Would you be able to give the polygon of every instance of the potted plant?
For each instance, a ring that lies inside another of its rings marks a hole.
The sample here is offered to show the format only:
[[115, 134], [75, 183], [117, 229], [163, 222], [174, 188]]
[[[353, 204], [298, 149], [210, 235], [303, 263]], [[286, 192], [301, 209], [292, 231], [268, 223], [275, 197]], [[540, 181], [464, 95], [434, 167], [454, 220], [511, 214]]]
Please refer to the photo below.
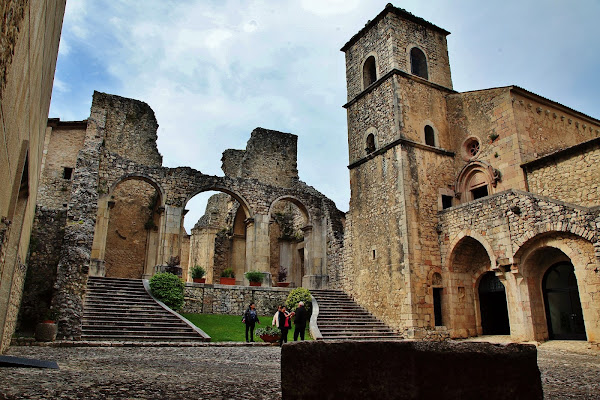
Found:
[[57, 321], [59, 317], [58, 311], [53, 309], [49, 309], [44, 316], [42, 321], [36, 325], [35, 337], [37, 341], [44, 342], [51, 342], [55, 340], [57, 335]]
[[280, 340], [280, 334], [281, 336], [279, 329], [274, 327], [270, 325], [267, 325], [267, 326], [263, 328], [259, 328], [255, 331], [255, 335], [259, 337], [265, 342], [270, 343], [274, 343]]
[[205, 283], [205, 279], [204, 277], [206, 272], [204, 268], [200, 266], [197, 265], [192, 268], [191, 273], [193, 281], [193, 282], [198, 283]]
[[235, 285], [235, 276], [234, 272], [232, 268], [225, 268], [221, 274], [220, 280], [220, 284], [229, 285]]
[[258, 271], [250, 271], [245, 273], [245, 275], [249, 282], [250, 282], [250, 286], [261, 286], [263, 279], [263, 273]]
[[288, 287], [290, 283], [291, 282], [285, 282], [285, 281], [287, 277], [287, 270], [285, 267], [281, 266], [280, 267], [278, 274], [278, 281], [277, 286], [280, 287]]

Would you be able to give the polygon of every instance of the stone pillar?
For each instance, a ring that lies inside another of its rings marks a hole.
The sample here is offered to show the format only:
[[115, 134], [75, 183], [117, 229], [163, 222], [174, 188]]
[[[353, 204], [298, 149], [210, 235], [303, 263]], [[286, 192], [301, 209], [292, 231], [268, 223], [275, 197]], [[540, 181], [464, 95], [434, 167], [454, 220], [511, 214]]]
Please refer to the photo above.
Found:
[[110, 195], [104, 195], [98, 199], [98, 209], [96, 219], [96, 224], [94, 230], [94, 235], [91, 253], [90, 268], [89, 276], [105, 276], [105, 263], [106, 243], [108, 228], [110, 217], [110, 210], [114, 207], [115, 202], [110, 200]]
[[[263, 272], [264, 276], [263, 281], [263, 285], [267, 286], [271, 286], [270, 259], [269, 221], [268, 215], [260, 214], [255, 214], [254, 218], [246, 220], [246, 259], [245, 272], [253, 270]], [[236, 276], [236, 281], [247, 283], [244, 276], [240, 277]]]
[[158, 257], [159, 264], [165, 265], [172, 256], [180, 256], [181, 224], [183, 216], [183, 207], [177, 207], [169, 205], [166, 205], [164, 209], [164, 214], [161, 218], [161, 223], [159, 229], [159, 237], [160, 249]]
[[303, 228], [305, 246], [304, 250], [305, 254], [305, 275], [302, 280], [302, 286], [309, 289], [326, 289], [328, 286], [328, 277], [326, 269], [326, 233], [322, 224], [309, 225]]

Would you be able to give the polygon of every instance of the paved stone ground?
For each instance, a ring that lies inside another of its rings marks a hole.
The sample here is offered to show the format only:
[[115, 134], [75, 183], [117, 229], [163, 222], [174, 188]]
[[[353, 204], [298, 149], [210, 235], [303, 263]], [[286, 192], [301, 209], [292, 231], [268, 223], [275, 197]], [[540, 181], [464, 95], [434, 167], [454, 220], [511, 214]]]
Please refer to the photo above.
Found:
[[[60, 370], [20, 368], [0, 368], [0, 399], [187, 399], [280, 399], [280, 348], [267, 346], [249, 346], [222, 347], [210, 346], [200, 347], [11, 347], [7, 355], [53, 360], [59, 362]], [[548, 342], [538, 347], [538, 364], [542, 374], [545, 399], [600, 399], [600, 351], [588, 350], [584, 342]], [[499, 370], [499, 380], [502, 374]]]

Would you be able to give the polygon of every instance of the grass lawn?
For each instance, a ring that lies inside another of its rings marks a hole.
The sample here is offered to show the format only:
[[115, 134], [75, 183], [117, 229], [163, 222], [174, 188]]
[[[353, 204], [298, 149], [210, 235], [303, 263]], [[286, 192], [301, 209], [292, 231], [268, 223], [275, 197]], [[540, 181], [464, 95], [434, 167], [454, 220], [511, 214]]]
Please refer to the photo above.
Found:
[[[231, 315], [201, 314], [184, 313], [183, 316], [210, 336], [212, 342], [225, 342], [229, 341], [240, 342], [245, 342], [245, 326], [241, 321], [241, 316]], [[272, 321], [272, 316], [258, 316], [261, 323], [256, 325], [256, 329], [271, 325]], [[293, 340], [293, 328], [288, 334], [288, 341]], [[309, 333], [307, 324], [305, 339], [312, 340]], [[254, 340], [259, 342], [263, 341], [256, 335]]]

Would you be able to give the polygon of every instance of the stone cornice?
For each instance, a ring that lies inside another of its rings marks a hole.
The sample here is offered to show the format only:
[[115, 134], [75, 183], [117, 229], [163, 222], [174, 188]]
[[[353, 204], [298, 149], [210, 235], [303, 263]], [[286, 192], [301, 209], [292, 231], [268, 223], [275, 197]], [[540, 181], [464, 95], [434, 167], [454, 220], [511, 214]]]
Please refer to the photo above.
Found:
[[355, 103], [360, 99], [370, 93], [394, 75], [398, 75], [403, 77], [436, 89], [452, 94], [458, 93], [458, 92], [427, 80], [405, 72], [401, 70], [395, 68], [390, 71], [384, 75], [379, 79], [373, 83], [347, 103], [343, 105], [344, 108], [348, 108]]
[[544, 164], [549, 161], [557, 158], [573, 156], [600, 144], [600, 137], [592, 139], [564, 149], [553, 152], [543, 156], [531, 161], [524, 163], [519, 166], [524, 169], [530, 171]]
[[377, 150], [369, 154], [363, 158], [356, 161], [347, 166], [348, 169], [353, 169], [363, 164], [379, 155], [386, 153], [389, 150], [399, 145], [406, 145], [435, 153], [446, 156], [453, 157], [455, 156], [455, 153], [447, 150], [427, 145], [420, 143], [404, 138], [399, 138]]

